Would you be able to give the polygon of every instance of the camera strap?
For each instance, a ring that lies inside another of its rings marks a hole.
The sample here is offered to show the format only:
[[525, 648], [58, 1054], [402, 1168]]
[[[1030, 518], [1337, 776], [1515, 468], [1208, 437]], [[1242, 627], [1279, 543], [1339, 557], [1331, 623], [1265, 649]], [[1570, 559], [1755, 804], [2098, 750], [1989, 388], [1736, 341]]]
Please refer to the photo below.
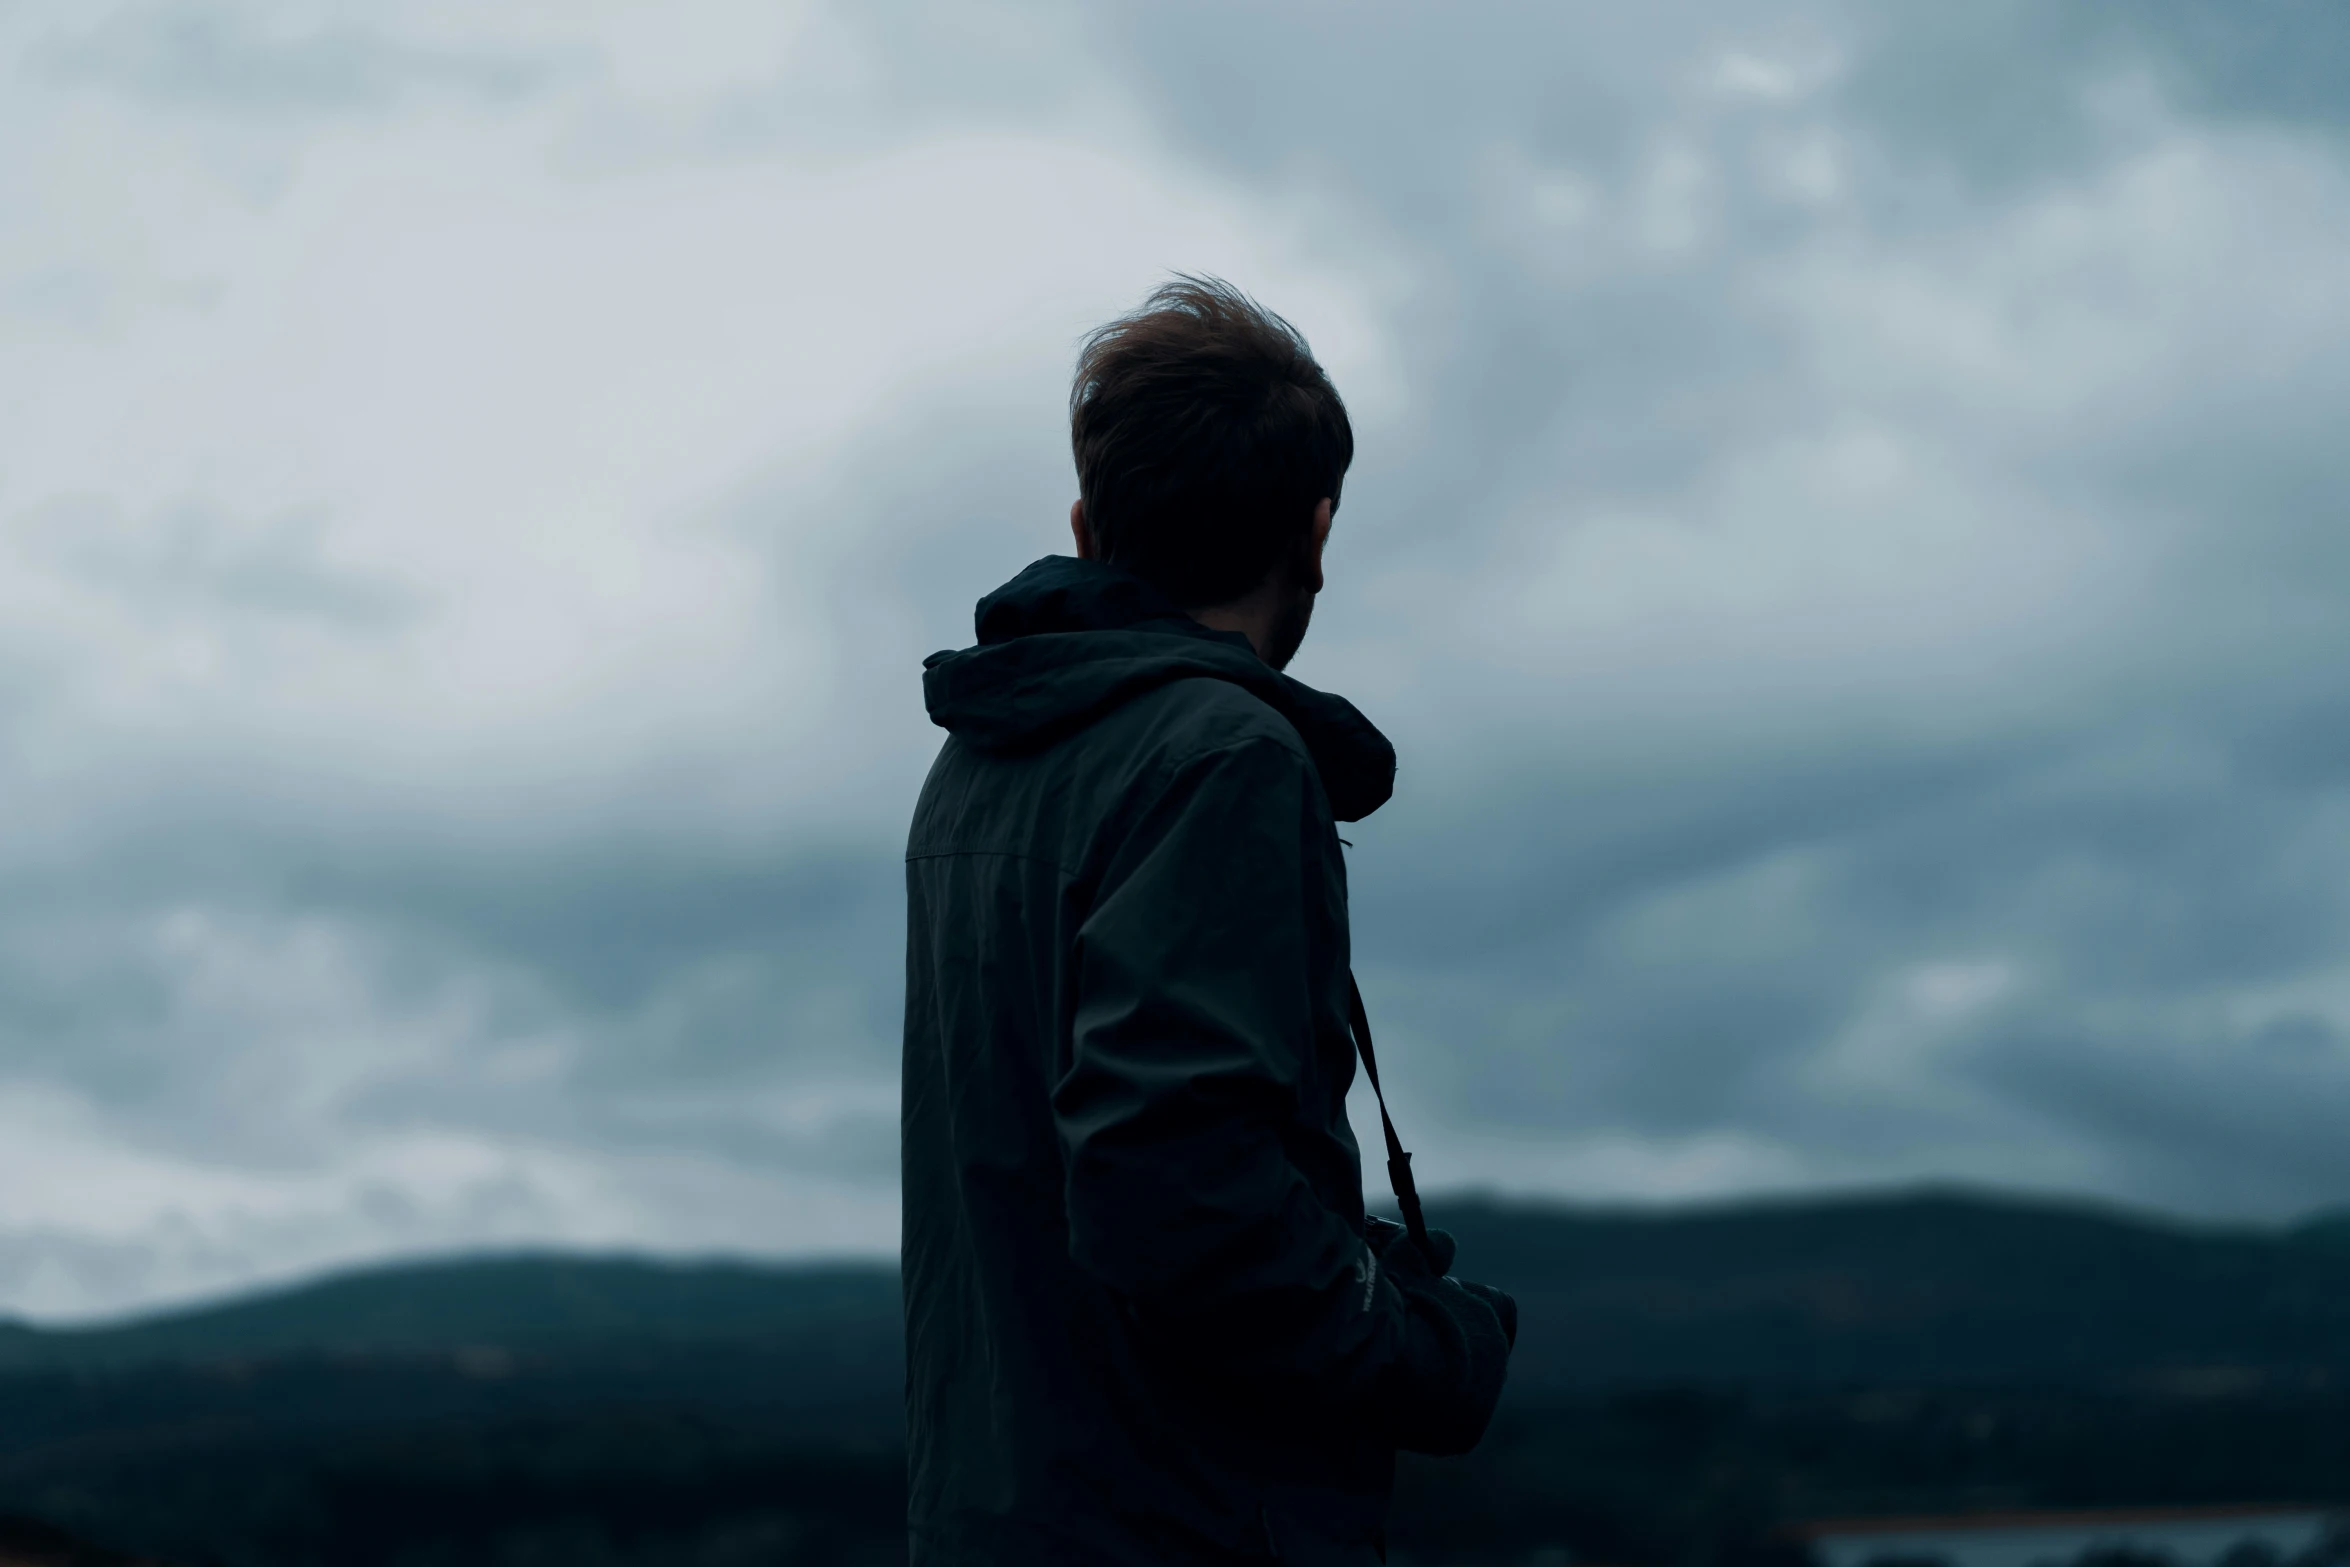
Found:
[[1348, 977], [1351, 1028], [1360, 1059], [1378, 1104], [1388, 1157], [1387, 1166], [1392, 1189], [1409, 1237], [1426, 1254], [1434, 1254], [1410, 1166], [1411, 1156], [1402, 1146], [1384, 1100], [1367, 1013], [1360, 988], [1350, 970]]

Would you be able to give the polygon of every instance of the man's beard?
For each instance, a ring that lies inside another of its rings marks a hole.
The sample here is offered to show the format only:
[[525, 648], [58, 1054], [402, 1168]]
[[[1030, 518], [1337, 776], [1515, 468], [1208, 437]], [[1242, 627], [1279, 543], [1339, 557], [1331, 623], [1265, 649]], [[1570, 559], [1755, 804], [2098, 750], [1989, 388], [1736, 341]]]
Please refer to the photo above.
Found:
[[1265, 662], [1276, 670], [1284, 670], [1300, 648], [1309, 628], [1317, 595], [1313, 592], [1292, 585], [1279, 617], [1270, 629], [1264, 655]]

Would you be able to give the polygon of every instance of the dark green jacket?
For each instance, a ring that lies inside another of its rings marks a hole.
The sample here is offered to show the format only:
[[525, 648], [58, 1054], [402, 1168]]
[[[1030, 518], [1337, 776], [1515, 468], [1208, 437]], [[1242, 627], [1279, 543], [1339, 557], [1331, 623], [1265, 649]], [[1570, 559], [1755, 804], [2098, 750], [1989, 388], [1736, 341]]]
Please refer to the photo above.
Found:
[[1460, 1287], [1382, 1260], [1367, 1238], [1358, 1151], [1343, 1109], [1355, 1068], [1344, 997], [1349, 958], [1345, 874], [1334, 823], [1377, 809], [1392, 789], [1393, 749], [1352, 706], [1273, 672], [1238, 635], [1207, 631], [1137, 578], [1055, 556], [980, 602], [977, 647], [931, 658], [924, 681], [930, 716], [950, 733], [921, 794], [907, 848], [909, 915], [902, 1133], [912, 1552], [917, 1567], [1376, 1561], [1398, 1445], [1454, 1451], [1474, 1442], [1498, 1394], [1505, 1347]]

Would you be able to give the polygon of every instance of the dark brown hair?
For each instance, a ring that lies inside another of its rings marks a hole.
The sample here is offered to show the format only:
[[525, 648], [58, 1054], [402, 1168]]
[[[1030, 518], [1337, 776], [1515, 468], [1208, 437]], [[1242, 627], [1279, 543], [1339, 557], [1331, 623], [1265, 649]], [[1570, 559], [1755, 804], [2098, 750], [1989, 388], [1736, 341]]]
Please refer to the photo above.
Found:
[[1151, 581], [1188, 609], [1226, 603], [1248, 592], [1303, 545], [1317, 501], [1336, 501], [1354, 450], [1351, 426], [1341, 399], [1296, 328], [1220, 279], [1181, 275], [1152, 292], [1139, 309], [1095, 330], [1082, 346], [1070, 397], [1072, 441], [1087, 528], [1097, 556]]

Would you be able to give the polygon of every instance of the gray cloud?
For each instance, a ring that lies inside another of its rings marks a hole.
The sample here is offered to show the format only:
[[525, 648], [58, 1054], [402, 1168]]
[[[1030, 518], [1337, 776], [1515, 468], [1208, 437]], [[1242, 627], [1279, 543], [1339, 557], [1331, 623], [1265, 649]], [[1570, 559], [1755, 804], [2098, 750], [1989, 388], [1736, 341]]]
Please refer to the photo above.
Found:
[[[860, 7], [644, 82], [624, 37], [438, 41], [140, 12], [93, 34], [113, 80], [155, 97], [371, 108], [378, 201], [442, 171], [402, 160], [410, 91], [520, 92], [426, 58], [601, 58], [514, 106], [490, 201], [462, 182], [397, 230], [550, 288], [593, 274], [557, 333], [505, 342], [534, 292], [397, 294], [418, 267], [360, 272], [394, 329], [270, 364], [332, 381], [353, 412], [311, 422], [260, 376], [240, 393], [293, 427], [254, 447], [233, 404], [211, 446], [355, 454], [240, 492], [227, 458], [173, 458], [160, 497], [94, 463], [0, 493], [17, 609], [0, 694], [43, 749], [9, 755], [31, 823], [0, 836], [0, 1123], [87, 1175], [81, 1195], [0, 1207], [0, 1303], [92, 1308], [375, 1252], [522, 1238], [757, 1249], [887, 1245], [898, 945], [896, 835], [934, 738], [918, 713], [918, 658], [966, 637], [970, 599], [1060, 541], [1069, 490], [1057, 382], [1075, 334], [1167, 266], [1229, 266], [1330, 349], [1364, 436], [1305, 676], [1352, 694], [1399, 739], [1403, 789], [1354, 839], [1358, 953], [1429, 1178], [1623, 1198], [1941, 1176], [2078, 1190], [2209, 1213], [2287, 1215], [2350, 1195], [2350, 938], [2339, 511], [2350, 482], [2330, 427], [2350, 373], [2350, 168], [2319, 64], [2340, 48], [2330, 12], [2151, 6], [1788, 9], [1071, 7]], [[573, 339], [702, 302], [723, 302], [683, 373], [659, 359], [668, 329], [572, 359]], [[473, 312], [430, 396], [382, 391], [436, 311]], [[293, 183], [288, 255], [368, 257]], [[1117, 253], [1115, 284], [1052, 283], [1090, 249]], [[268, 342], [295, 268], [272, 263], [270, 313], [233, 317]], [[373, 319], [339, 283], [307, 332]], [[59, 263], [0, 256], [0, 292]]]
[[92, 28], [59, 36], [43, 52], [48, 69], [62, 80], [102, 85], [161, 106], [265, 115], [334, 113], [383, 109], [411, 90], [440, 90], [496, 101], [516, 97], [540, 85], [550, 75], [550, 62], [499, 51], [420, 47], [346, 21], [302, 19], [292, 26], [271, 26], [251, 8], [175, 3], [118, 10]]

